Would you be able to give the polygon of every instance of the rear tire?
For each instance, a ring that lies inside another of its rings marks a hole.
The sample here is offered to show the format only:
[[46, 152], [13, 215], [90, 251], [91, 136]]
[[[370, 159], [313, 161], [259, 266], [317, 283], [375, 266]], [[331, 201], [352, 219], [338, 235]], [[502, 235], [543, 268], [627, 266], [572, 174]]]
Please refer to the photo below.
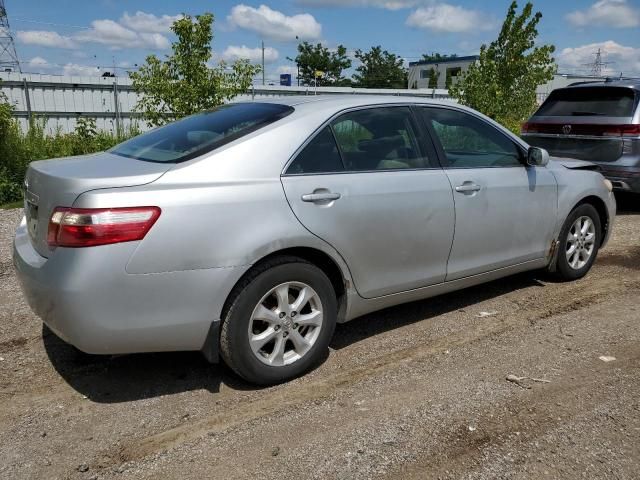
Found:
[[335, 328], [337, 313], [337, 300], [332, 284], [324, 272], [309, 262], [297, 257], [277, 257], [262, 264], [250, 272], [233, 291], [230, 307], [223, 314], [220, 338], [220, 352], [226, 364], [240, 376], [251, 383], [262, 385], [273, 385], [301, 375], [318, 363], [324, 357]]
[[597, 256], [602, 240], [601, 220], [596, 209], [591, 204], [582, 204], [575, 208], [568, 216], [562, 228], [559, 239], [556, 270], [556, 276], [562, 280], [571, 281], [584, 277], [591, 268]]

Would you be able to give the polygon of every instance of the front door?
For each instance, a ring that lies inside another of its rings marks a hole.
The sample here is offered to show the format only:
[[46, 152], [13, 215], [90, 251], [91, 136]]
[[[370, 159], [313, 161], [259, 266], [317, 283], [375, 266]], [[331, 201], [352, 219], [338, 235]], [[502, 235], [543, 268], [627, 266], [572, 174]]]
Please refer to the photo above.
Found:
[[513, 139], [483, 119], [457, 109], [430, 107], [421, 110], [434, 136], [454, 192], [456, 219], [455, 236], [447, 270], [447, 281], [454, 280], [525, 262], [544, 258], [550, 249], [557, 215], [557, 183], [552, 173], [545, 167], [526, 166], [524, 151]]
[[333, 246], [342, 255], [350, 270], [357, 290], [364, 298], [372, 298], [443, 282], [446, 274], [446, 265], [453, 238], [454, 222], [453, 195], [446, 174], [434, 162], [434, 152], [426, 152], [420, 144], [412, 113], [408, 107], [380, 107], [360, 109], [342, 114], [313, 137], [291, 163], [282, 178], [286, 196], [296, 216], [307, 229]]

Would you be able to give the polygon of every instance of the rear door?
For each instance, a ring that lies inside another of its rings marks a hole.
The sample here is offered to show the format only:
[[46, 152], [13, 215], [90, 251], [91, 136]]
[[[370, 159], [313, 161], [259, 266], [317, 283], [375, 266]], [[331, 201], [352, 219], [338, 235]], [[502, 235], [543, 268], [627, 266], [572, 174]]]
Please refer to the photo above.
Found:
[[616, 162], [625, 155], [640, 155], [640, 148], [638, 118], [634, 118], [638, 107], [638, 95], [634, 89], [620, 86], [578, 86], [554, 90], [532, 118], [523, 127], [522, 136], [531, 145], [545, 148], [552, 156], [567, 157], [602, 163]]
[[426, 151], [410, 107], [390, 106], [359, 109], [342, 114], [316, 133], [300, 151], [287, 168], [282, 180], [287, 198], [296, 216], [307, 229], [330, 244], [342, 255], [349, 267], [357, 290], [366, 299], [444, 282], [446, 273], [446, 264], [453, 238], [454, 226], [454, 208], [451, 188], [448, 179], [437, 163], [434, 150]]
[[420, 108], [429, 129], [434, 137], [454, 192], [456, 219], [455, 236], [447, 269], [447, 281], [454, 280], [529, 261], [544, 258], [551, 245], [557, 213], [557, 185], [554, 175], [545, 167], [524, 166], [524, 150], [508, 136], [481, 118], [457, 109], [441, 107]]

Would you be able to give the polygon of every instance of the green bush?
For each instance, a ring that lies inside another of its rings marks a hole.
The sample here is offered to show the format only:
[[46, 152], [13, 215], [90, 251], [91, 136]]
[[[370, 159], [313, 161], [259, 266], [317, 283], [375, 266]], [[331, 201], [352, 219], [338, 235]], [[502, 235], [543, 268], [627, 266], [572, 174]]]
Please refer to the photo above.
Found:
[[20, 200], [22, 196], [22, 184], [26, 170], [30, 162], [37, 160], [86, 154], [106, 150], [126, 139], [141, 133], [136, 126], [118, 134], [98, 131], [96, 127], [95, 119], [89, 118], [80, 118], [73, 133], [64, 133], [59, 129], [52, 134], [47, 134], [45, 130], [46, 119], [38, 118], [31, 120], [27, 131], [23, 132], [17, 120], [12, 117], [12, 107], [0, 95], [0, 205]]

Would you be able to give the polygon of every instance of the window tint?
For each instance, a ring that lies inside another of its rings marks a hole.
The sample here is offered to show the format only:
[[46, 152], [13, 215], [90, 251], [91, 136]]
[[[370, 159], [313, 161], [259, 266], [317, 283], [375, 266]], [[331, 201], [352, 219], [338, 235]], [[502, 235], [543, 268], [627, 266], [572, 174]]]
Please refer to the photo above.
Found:
[[119, 155], [147, 161], [174, 163], [190, 159], [214, 149], [271, 123], [291, 113], [293, 108], [283, 105], [263, 103], [240, 103], [224, 105], [213, 110], [190, 116], [133, 138], [114, 147], [110, 152]]
[[629, 117], [633, 115], [635, 98], [633, 90], [621, 87], [577, 87], [554, 90], [535, 114], [541, 116], [600, 116]]
[[316, 135], [298, 155], [289, 167], [286, 174], [318, 173], [339, 172], [345, 170], [332, 133], [329, 127], [325, 127], [320, 133]]
[[522, 152], [512, 140], [485, 121], [463, 112], [441, 108], [423, 108], [422, 110], [427, 120], [432, 126], [441, 144], [447, 159], [449, 168], [472, 168], [518, 166], [522, 166], [521, 160]]
[[331, 124], [341, 152], [345, 167], [349, 171], [363, 171], [397, 169], [425, 168], [429, 166], [427, 160], [420, 151], [409, 107], [387, 107], [385, 108], [374, 108], [350, 112], [340, 116]]

